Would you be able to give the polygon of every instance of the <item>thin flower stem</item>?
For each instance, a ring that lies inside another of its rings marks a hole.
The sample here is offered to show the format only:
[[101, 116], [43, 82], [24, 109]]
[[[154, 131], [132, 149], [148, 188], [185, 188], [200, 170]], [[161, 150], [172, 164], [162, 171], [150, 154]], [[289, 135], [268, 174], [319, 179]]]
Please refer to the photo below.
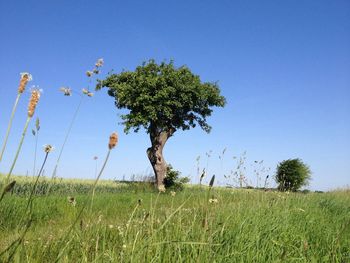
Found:
[[36, 170], [36, 162], [37, 152], [38, 136], [39, 131], [37, 129], [35, 136], [35, 143], [34, 158], [33, 172], [33, 176], [35, 176]]
[[23, 143], [26, 133], [27, 129], [31, 119], [32, 118], [28, 116], [23, 130], [21, 139], [14, 159], [9, 172], [5, 180], [5, 184], [7, 184], [9, 181], [11, 175], [15, 166], [17, 160]]
[[32, 188], [32, 190], [29, 197], [25, 211], [26, 213], [27, 211], [27, 210], [32, 201], [32, 198], [37, 186], [39, 179], [44, 167], [48, 157], [49, 152], [46, 152], [46, 154], [42, 165], [38, 174], [36, 178], [36, 180]]
[[12, 125], [12, 123], [16, 110], [20, 97], [22, 93], [18, 93], [16, 98], [15, 103], [13, 107], [11, 115], [7, 129], [7, 130], [4, 141], [0, 156], [0, 162], [2, 161], [3, 155], [5, 151], [8, 139]]
[[81, 96], [81, 98], [74, 114], [68, 129], [62, 146], [60, 150], [58, 158], [56, 162], [55, 167], [52, 174], [52, 178], [55, 178], [57, 173], [57, 169], [60, 162], [61, 157], [66, 143], [68, 139], [70, 133], [74, 123], [79, 111], [81, 105], [83, 100], [84, 96]]
[[92, 191], [91, 205], [90, 208], [92, 212], [93, 201], [95, 193], [95, 189], [100, 177], [102, 174], [108, 160], [110, 155], [111, 149], [109, 149], [106, 157], [102, 167], [94, 183]]

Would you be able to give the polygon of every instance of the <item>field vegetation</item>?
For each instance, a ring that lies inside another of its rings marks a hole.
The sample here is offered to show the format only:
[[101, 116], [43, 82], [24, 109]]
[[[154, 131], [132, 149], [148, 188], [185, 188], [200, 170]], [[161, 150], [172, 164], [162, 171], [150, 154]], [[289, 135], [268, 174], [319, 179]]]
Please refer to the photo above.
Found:
[[[56, 194], [43, 194], [35, 197], [30, 216], [25, 210], [27, 202], [26, 190], [33, 181], [33, 178], [22, 179], [17, 186], [21, 194], [14, 194], [5, 199], [0, 207], [0, 248], [2, 261], [11, 257], [16, 262], [204, 262], [350, 262], [350, 190], [342, 190], [325, 193], [300, 193], [222, 188], [199, 186], [186, 187], [182, 192], [159, 192], [154, 190], [152, 186], [142, 183], [124, 184], [111, 181], [100, 181], [92, 207], [83, 208], [91, 202], [91, 195], [83, 193], [93, 185], [93, 181], [77, 180], [60, 180], [56, 185]], [[43, 185], [48, 183], [42, 180]]]

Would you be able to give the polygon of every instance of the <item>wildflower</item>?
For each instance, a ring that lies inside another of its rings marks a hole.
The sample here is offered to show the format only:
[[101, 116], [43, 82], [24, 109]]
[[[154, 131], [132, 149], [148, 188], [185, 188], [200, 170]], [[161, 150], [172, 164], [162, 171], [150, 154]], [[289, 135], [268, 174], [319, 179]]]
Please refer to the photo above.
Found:
[[111, 134], [109, 140], [109, 144], [108, 146], [110, 150], [114, 148], [117, 145], [118, 141], [118, 134], [115, 132]]
[[83, 94], [87, 95], [89, 92], [87, 89], [83, 88], [82, 90]]
[[115, 226], [112, 225], [107, 226], [111, 229]]
[[210, 200], [209, 198], [209, 203], [218, 203], [218, 200], [215, 198], [211, 198]]
[[76, 199], [73, 197], [68, 197], [68, 201], [72, 206], [76, 206]]
[[170, 195], [174, 197], [176, 194], [176, 192], [175, 191], [171, 191], [170, 194]]
[[72, 94], [72, 92], [70, 88], [68, 87], [62, 87], [61, 86], [60, 91], [64, 93], [64, 96], [71, 96]]
[[32, 75], [26, 72], [22, 72], [24, 73], [20, 73], [21, 77], [20, 82], [18, 89], [18, 93], [23, 93], [28, 82], [32, 80]]
[[96, 67], [100, 67], [103, 66], [104, 62], [103, 58], [100, 58], [100, 60], [99, 58], [95, 64]]
[[126, 249], [126, 245], [124, 243], [122, 247], [124, 249]]
[[94, 75], [95, 74], [99, 74], [101, 72], [96, 68], [94, 69], [93, 70]]
[[87, 95], [88, 97], [92, 97], [94, 94], [92, 92], [88, 92]]
[[93, 72], [91, 71], [86, 71], [86, 75], [89, 77], [91, 77], [93, 74]]
[[40, 98], [41, 93], [40, 93], [39, 89], [33, 89], [31, 92], [31, 96], [30, 101], [28, 107], [28, 117], [30, 117], [30, 118], [34, 115], [35, 109]]
[[162, 193], [164, 193], [166, 190], [164, 185], [159, 185], [158, 187], [158, 191]]
[[45, 153], [49, 153], [53, 151], [54, 149], [55, 148], [51, 145], [48, 144], [43, 146], [44, 147], [44, 151]]

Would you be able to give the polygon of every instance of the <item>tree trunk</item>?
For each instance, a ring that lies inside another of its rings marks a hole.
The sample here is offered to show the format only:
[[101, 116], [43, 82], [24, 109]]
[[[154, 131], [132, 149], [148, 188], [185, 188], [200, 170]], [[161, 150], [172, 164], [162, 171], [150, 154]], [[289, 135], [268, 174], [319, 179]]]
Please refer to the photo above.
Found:
[[155, 183], [156, 187], [160, 190], [164, 190], [164, 179], [166, 175], [167, 169], [167, 165], [163, 156], [163, 149], [165, 144], [169, 137], [171, 137], [175, 131], [173, 128], [167, 131], [160, 131], [155, 127], [151, 127], [150, 136], [151, 143], [151, 147], [147, 149], [147, 154], [150, 161], [155, 174]]

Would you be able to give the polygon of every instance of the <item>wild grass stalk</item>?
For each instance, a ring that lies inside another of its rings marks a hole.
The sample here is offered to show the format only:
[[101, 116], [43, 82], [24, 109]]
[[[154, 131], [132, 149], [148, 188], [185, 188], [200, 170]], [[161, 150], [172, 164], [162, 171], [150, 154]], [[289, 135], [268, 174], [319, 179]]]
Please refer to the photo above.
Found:
[[44, 148], [45, 156], [41, 167], [34, 183], [31, 190], [28, 200], [27, 205], [25, 210], [27, 213], [28, 208], [31, 204], [33, 200], [34, 193], [35, 193], [38, 182], [40, 177], [42, 173], [48, 157], [49, 153], [52, 152], [53, 148], [53, 146], [49, 145], [45, 145]]
[[[2, 190], [2, 194], [4, 194], [4, 188], [8, 183], [12, 174], [14, 168], [21, 150], [28, 126], [33, 116], [37, 105], [41, 95], [40, 91], [37, 89], [33, 89], [31, 92], [31, 96], [28, 107], [28, 115], [25, 124], [20, 141], [19, 145], [16, 152], [15, 157], [12, 163], [10, 170], [5, 179], [5, 181], [4, 186]], [[3, 199], [0, 199], [0, 203], [1, 201]]]
[[40, 122], [39, 118], [36, 118], [35, 127], [35, 131], [33, 128], [32, 131], [33, 136], [35, 136], [35, 142], [34, 155], [33, 172], [33, 176], [35, 176], [36, 172], [36, 163], [37, 151], [38, 139], [40, 127]]
[[17, 95], [11, 114], [7, 129], [3, 144], [2, 149], [0, 155], [0, 162], [1, 162], [5, 151], [8, 139], [11, 129], [13, 120], [17, 107], [19, 101], [21, 96], [25, 90], [25, 88], [28, 82], [32, 80], [32, 75], [26, 72], [25, 73], [21, 73], [21, 77]]
[[[88, 90], [90, 89], [82, 89], [82, 94], [79, 102], [69, 125], [62, 145], [60, 149], [59, 153], [54, 169], [52, 173], [52, 179], [56, 178], [57, 174], [57, 170], [61, 159], [64, 148], [68, 139], [74, 123], [76, 119], [82, 103], [85, 96], [89, 97], [93, 97], [93, 93]], [[102, 67], [104, 63], [103, 59], [98, 59], [93, 70], [91, 71], [87, 71], [86, 74], [89, 79], [89, 83], [91, 83], [92, 78], [91, 77], [100, 73], [100, 67]], [[72, 92], [70, 88], [67, 87], [63, 87], [59, 90], [63, 92], [65, 96], [71, 96]]]
[[118, 141], [118, 134], [115, 132], [111, 134], [109, 139], [108, 150], [106, 157], [99, 173], [95, 180], [94, 184], [93, 184], [91, 200], [91, 209], [92, 211], [93, 201], [95, 193], [96, 186], [101, 176], [108, 161], [110, 154], [111, 150], [117, 145]]
[[63, 153], [64, 149], [68, 139], [74, 123], [78, 115], [78, 113], [82, 104], [83, 100], [85, 96], [81, 96], [81, 97], [78, 104], [76, 109], [71, 120], [64, 138], [64, 140], [59, 152], [58, 158], [57, 158], [56, 162], [52, 175], [52, 179], [56, 178], [57, 174], [57, 170]]

